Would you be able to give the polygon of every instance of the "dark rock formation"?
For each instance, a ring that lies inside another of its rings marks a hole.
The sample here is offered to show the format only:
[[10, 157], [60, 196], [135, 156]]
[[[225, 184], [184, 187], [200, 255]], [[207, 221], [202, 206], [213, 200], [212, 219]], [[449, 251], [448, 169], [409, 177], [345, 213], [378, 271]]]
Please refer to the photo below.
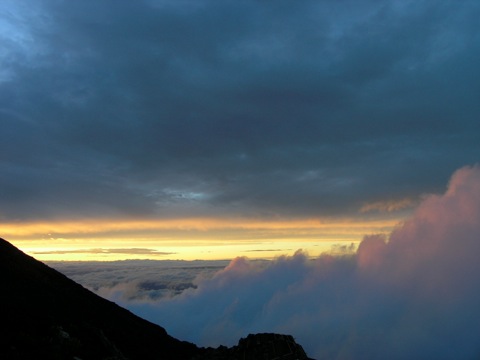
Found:
[[168, 335], [164, 329], [139, 317], [111, 302], [98, 296], [46, 265], [25, 254], [3, 239], [0, 239], [0, 359], [112, 359], [163, 359], [228, 360], [232, 359], [253, 360], [279, 360], [308, 359], [300, 345], [296, 344], [293, 338], [287, 335], [267, 334], [250, 335], [234, 347], [200, 348], [193, 344], [178, 340]]
[[196, 357], [195, 360], [274, 360], [307, 360], [309, 359], [301, 346], [296, 343], [292, 336], [269, 333], [262, 333], [260, 334], [251, 334], [244, 338], [240, 339], [238, 345], [230, 348], [222, 346], [216, 349], [207, 349], [204, 354]]

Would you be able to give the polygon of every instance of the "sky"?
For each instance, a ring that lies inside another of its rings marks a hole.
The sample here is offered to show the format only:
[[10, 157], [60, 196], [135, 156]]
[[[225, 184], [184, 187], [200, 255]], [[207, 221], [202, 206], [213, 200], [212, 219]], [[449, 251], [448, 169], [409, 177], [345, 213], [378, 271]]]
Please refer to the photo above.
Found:
[[125, 259], [231, 259], [238, 255], [253, 257], [273, 257], [303, 249], [315, 256], [325, 251], [359, 244], [365, 234], [389, 234], [399, 223], [410, 217], [428, 194], [443, 194], [454, 171], [479, 162], [480, 148], [480, 22], [479, 1], [389, 0], [302, 1], [114, 0], [97, 1], [25, 0], [2, 0], [0, 10], [0, 235], [39, 259], [60, 260]]

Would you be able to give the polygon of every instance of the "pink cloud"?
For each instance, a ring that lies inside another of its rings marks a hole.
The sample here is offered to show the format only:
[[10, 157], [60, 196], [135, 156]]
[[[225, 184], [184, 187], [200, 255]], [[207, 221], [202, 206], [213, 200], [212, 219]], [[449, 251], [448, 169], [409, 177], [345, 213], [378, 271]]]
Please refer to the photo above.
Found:
[[371, 235], [365, 236], [355, 255], [339, 257], [324, 256], [311, 260], [301, 250], [292, 256], [285, 256], [267, 264], [238, 258], [212, 278], [198, 282], [198, 289], [190, 289], [178, 296], [153, 303], [126, 303], [127, 307], [141, 315], [166, 327], [175, 336], [204, 345], [232, 344], [250, 332], [272, 331], [292, 334], [304, 347], [311, 357], [334, 359], [467, 359], [480, 357], [480, 305], [480, 167], [473, 166], [463, 168], [454, 173], [444, 195], [427, 195], [409, 220], [399, 225], [389, 236]]
[[474, 271], [480, 271], [480, 262], [475, 260], [480, 254], [480, 170], [478, 166], [462, 168], [453, 174], [448, 189], [444, 195], [433, 195], [427, 196], [417, 209], [411, 218], [406, 221], [391, 233], [387, 242], [382, 245], [378, 239], [374, 245], [370, 238], [366, 237], [360, 246], [358, 252], [358, 260], [361, 270], [375, 265], [378, 271], [383, 273], [385, 278], [391, 281], [400, 281], [413, 284], [422, 282], [427, 290], [435, 286], [456, 288], [460, 285], [457, 279], [471, 277]]

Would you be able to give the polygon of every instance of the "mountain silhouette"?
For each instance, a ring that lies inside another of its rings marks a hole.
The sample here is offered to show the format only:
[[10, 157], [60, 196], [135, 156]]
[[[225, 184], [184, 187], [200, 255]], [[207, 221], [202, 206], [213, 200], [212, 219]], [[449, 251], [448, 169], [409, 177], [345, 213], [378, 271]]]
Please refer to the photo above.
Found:
[[194, 344], [180, 341], [168, 335], [164, 329], [137, 316], [125, 309], [93, 293], [57, 271], [25, 254], [3, 239], [0, 239], [0, 310], [2, 334], [0, 338], [0, 359], [78, 358], [83, 359], [189, 359], [199, 351]]
[[5, 240], [0, 238], [0, 359], [73, 359], [77, 360], [96, 359], [112, 360], [117, 359], [213, 360], [256, 359], [308, 359], [301, 346], [297, 344], [291, 336], [274, 334], [262, 334], [250, 335], [245, 339], [241, 339], [238, 345], [230, 348], [222, 346], [216, 349], [199, 348], [194, 344], [176, 339], [169, 335], [164, 328], [141, 318], [112, 302], [97, 295], [55, 270], [25, 254]]

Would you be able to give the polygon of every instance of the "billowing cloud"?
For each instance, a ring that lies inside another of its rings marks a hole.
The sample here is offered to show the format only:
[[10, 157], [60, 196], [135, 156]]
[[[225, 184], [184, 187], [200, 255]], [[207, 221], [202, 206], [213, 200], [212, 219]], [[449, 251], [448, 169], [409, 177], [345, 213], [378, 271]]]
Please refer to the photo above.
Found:
[[147, 302], [130, 302], [123, 300], [123, 304], [141, 316], [165, 326], [175, 336], [204, 345], [233, 344], [239, 337], [251, 332], [273, 331], [292, 334], [306, 349], [310, 355], [319, 359], [413, 359], [439, 358], [444, 359], [471, 359], [480, 356], [478, 337], [480, 330], [480, 261], [480, 166], [464, 167], [454, 173], [445, 194], [427, 196], [418, 207], [412, 217], [401, 224], [388, 236], [372, 235], [366, 236], [355, 254], [337, 257], [324, 255], [312, 260], [300, 250], [292, 256], [283, 256], [271, 262], [256, 262], [240, 256], [212, 277], [197, 281], [195, 286], [171, 298]]

